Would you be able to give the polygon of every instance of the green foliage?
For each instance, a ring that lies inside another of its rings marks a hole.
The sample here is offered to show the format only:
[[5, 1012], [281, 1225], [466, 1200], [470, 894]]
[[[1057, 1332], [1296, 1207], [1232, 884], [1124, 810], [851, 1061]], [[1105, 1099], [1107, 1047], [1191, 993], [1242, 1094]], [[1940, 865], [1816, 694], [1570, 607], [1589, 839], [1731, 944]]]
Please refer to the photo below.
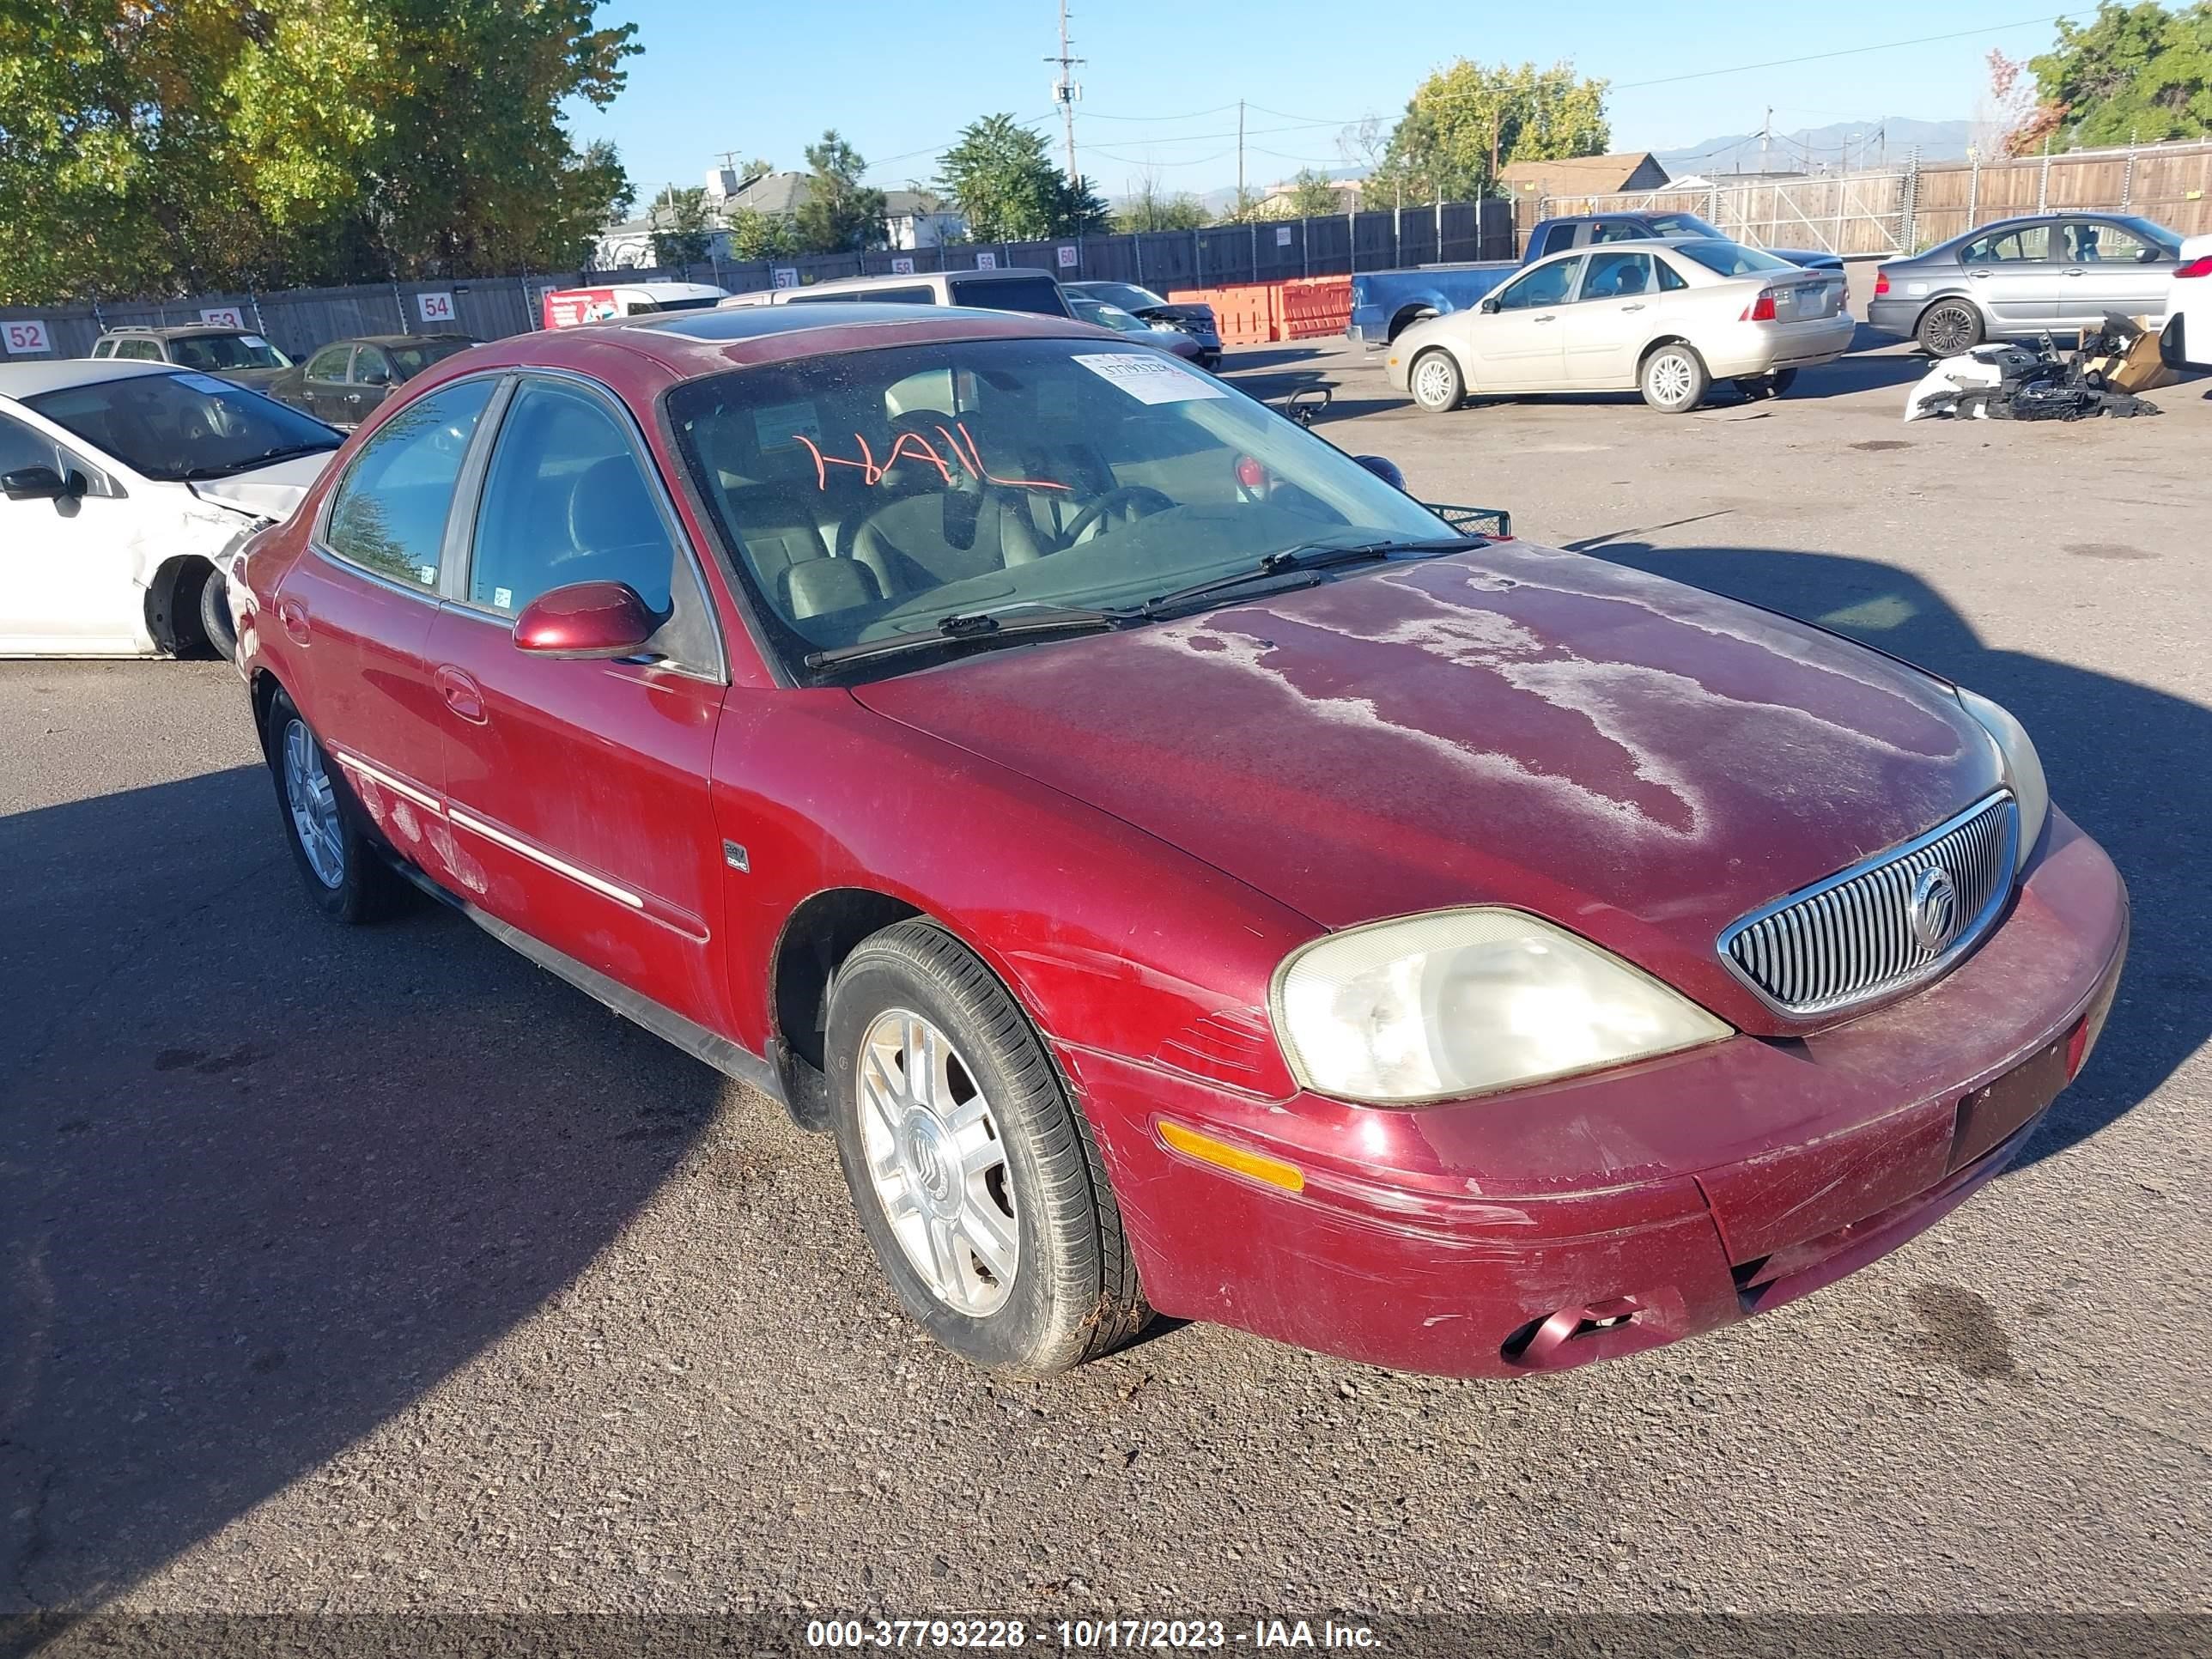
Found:
[[755, 261], [793, 255], [801, 251], [798, 229], [790, 216], [750, 209], [738, 209], [726, 215], [732, 258], [740, 261]]
[[1106, 229], [1109, 214], [1087, 179], [1073, 185], [1050, 160], [1043, 137], [1003, 113], [987, 116], [969, 125], [940, 159], [938, 184], [966, 218], [970, 237], [981, 241], [1036, 240]]
[[810, 171], [806, 196], [794, 216], [797, 235], [803, 252], [825, 253], [883, 246], [886, 240], [884, 193], [860, 183], [866, 165], [858, 153], [832, 129], [824, 131], [822, 142], [805, 149], [805, 159]]
[[1492, 192], [1497, 171], [1516, 161], [1553, 160], [1604, 153], [1611, 137], [1604, 111], [1605, 81], [1579, 78], [1565, 61], [1540, 71], [1532, 64], [1481, 66], [1463, 58], [1432, 74], [1418, 87], [1387, 147], [1382, 165], [1368, 182], [1376, 199], [1401, 196], [1404, 201], [1472, 200]]
[[1189, 192], [1169, 192], [1163, 190], [1156, 179], [1146, 177], [1123, 202], [1113, 219], [1114, 228], [1122, 233], [1167, 230], [1188, 230], [1201, 228], [1210, 223], [1210, 216], [1199, 199]]
[[602, 225], [634, 199], [611, 148], [575, 148], [560, 115], [570, 98], [605, 107], [623, 88], [633, 27], [597, 27], [595, 0], [473, 0], [463, 6], [411, 0], [6, 0], [0, 3], [0, 302], [37, 303], [89, 295], [496, 272], [573, 264]]
[[665, 267], [683, 266], [708, 260], [714, 234], [702, 187], [680, 188], [672, 185], [663, 189], [652, 204], [652, 243], [655, 264]]
[[[2029, 62], [2054, 149], [2076, 144], [2087, 148], [2114, 147], [2195, 137], [2212, 128], [2212, 4], [2203, 0], [2172, 13], [2150, 0], [2127, 8], [2106, 0], [2086, 27], [2059, 19], [2057, 46]], [[2021, 148], [2041, 148], [2042, 131]]]

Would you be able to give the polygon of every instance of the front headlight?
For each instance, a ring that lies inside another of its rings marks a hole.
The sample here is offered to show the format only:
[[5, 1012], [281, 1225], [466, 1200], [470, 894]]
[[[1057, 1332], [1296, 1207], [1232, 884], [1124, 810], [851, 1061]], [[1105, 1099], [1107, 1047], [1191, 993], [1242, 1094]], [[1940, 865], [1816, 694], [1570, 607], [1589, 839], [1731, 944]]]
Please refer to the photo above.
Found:
[[1181, 325], [1172, 321], [1157, 320], [1150, 323], [1149, 327], [1152, 331], [1165, 332], [1181, 332], [1185, 331]]
[[2015, 871], [2024, 866], [2043, 829], [2050, 805], [2047, 782], [2037, 750], [2023, 726], [2010, 712], [1995, 702], [1960, 687], [1954, 687], [1954, 694], [1964, 710], [1990, 733], [2001, 754], [2005, 781], [2015, 798], [2021, 821]]
[[1273, 976], [1270, 1009], [1291, 1070], [1301, 1084], [1322, 1094], [1377, 1103], [1405, 1103], [1460, 1097], [1658, 1055], [1726, 1037], [1732, 1029], [1652, 977], [1564, 930], [1516, 910], [1480, 907], [1382, 922], [1324, 937], [1291, 955]]

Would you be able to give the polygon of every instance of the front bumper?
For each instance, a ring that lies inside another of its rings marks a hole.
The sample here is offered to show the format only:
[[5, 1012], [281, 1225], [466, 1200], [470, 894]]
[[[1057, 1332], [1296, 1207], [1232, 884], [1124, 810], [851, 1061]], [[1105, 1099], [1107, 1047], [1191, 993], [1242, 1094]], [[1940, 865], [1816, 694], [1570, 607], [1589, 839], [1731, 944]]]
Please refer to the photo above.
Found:
[[[1746, 1038], [1595, 1077], [1460, 1104], [1401, 1110], [1358, 1107], [1311, 1096], [1262, 1101], [1167, 1066], [1056, 1045], [1104, 1151], [1149, 1300], [1164, 1313], [1206, 1319], [1366, 1363], [1453, 1376], [1511, 1376], [1613, 1358], [1725, 1325], [1831, 1283], [1934, 1224], [2006, 1165], [2102, 1025], [2124, 959], [2128, 916], [2124, 887], [2104, 852], [2055, 809], [2040, 852], [2004, 921], [1960, 968], [1905, 1000], [1796, 1043]], [[1295, 1194], [1167, 1150], [1158, 1127], [1164, 1118], [1298, 1168], [1305, 1183]]]

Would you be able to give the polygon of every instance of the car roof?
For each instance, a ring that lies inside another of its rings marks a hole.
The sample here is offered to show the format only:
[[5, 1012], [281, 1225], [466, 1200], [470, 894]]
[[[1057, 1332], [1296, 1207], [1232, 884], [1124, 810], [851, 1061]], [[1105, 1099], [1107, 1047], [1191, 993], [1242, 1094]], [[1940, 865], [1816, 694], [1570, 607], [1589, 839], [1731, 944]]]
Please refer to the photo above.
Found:
[[462, 341], [475, 343], [475, 337], [455, 331], [431, 333], [391, 333], [366, 335], [331, 340], [315, 349], [317, 353], [333, 345], [359, 345], [398, 346], [438, 341]]
[[1012, 267], [1003, 268], [923, 271], [904, 274], [873, 274], [833, 279], [809, 286], [808, 292], [832, 289], [847, 290], [897, 286], [937, 278], [994, 281], [1019, 278], [1030, 279], [1041, 276], [1054, 281], [1054, 273], [1042, 267]]
[[54, 361], [0, 364], [0, 396], [21, 399], [53, 390], [151, 374], [176, 374], [179, 371], [175, 365], [129, 360], [75, 358]]
[[730, 370], [881, 348], [971, 340], [1054, 337], [1097, 343], [1100, 331], [1069, 319], [977, 308], [862, 303], [830, 307], [794, 307], [728, 308], [659, 313], [506, 337], [445, 360], [407, 384], [410, 395], [473, 374], [532, 368], [566, 369], [595, 379], [641, 404], [649, 403], [673, 383]]
[[120, 325], [106, 329], [100, 337], [117, 337], [125, 336], [151, 337], [166, 339], [192, 337], [216, 336], [240, 336], [257, 333], [255, 330], [241, 326], [209, 324], [175, 325]]

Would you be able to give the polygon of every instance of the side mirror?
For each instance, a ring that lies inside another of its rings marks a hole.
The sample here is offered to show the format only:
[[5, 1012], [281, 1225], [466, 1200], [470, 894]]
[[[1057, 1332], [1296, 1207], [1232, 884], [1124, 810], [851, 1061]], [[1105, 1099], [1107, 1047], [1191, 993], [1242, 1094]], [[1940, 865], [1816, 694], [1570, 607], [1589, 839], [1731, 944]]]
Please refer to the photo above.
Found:
[[1494, 314], [1500, 310], [1500, 301], [1495, 297], [1485, 297], [1480, 303], [1479, 308], [1481, 313], [1487, 314]]
[[513, 638], [516, 648], [553, 659], [617, 659], [639, 653], [664, 620], [655, 616], [635, 591], [625, 583], [594, 580], [551, 589], [528, 604], [515, 620]]
[[10, 501], [75, 499], [84, 493], [86, 486], [81, 475], [73, 472], [66, 481], [52, 466], [40, 465], [15, 470], [0, 477], [0, 489]]
[[369, 386], [386, 386], [390, 385], [392, 377], [388, 370], [381, 368], [371, 367], [364, 368], [360, 377], [360, 384]]
[[1406, 487], [1404, 477], [1398, 465], [1386, 457], [1372, 454], [1353, 456], [1355, 461], [1389, 484], [1402, 492]]

